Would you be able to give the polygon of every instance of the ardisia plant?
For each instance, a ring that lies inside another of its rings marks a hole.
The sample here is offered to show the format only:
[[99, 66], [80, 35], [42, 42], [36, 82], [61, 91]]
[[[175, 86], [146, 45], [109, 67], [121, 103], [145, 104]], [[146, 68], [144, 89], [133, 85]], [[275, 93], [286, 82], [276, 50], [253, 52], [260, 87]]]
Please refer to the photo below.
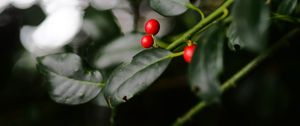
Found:
[[[25, 48], [36, 58], [38, 70], [48, 83], [50, 97], [57, 103], [73, 105], [83, 104], [95, 99], [102, 99], [100, 104], [108, 107], [112, 110], [111, 123], [115, 125], [114, 116], [118, 114], [115, 110], [121, 104], [125, 104], [138, 94], [144, 91], [162, 75], [174, 58], [179, 58], [187, 67], [187, 79], [190, 89], [200, 100], [196, 105], [180, 117], [174, 120], [173, 126], [180, 126], [193, 119], [193, 117], [207, 106], [220, 103], [222, 94], [229, 89], [238, 85], [238, 81], [276, 51], [286, 44], [289, 38], [299, 35], [299, 28], [290, 29], [275, 43], [268, 42], [270, 33], [270, 26], [274, 24], [287, 23], [298, 26], [300, 22], [300, 18], [292, 17], [298, 4], [298, 0], [283, 0], [274, 4], [269, 0], [218, 0], [219, 5], [215, 7], [210, 11], [202, 11], [206, 9], [201, 6], [204, 0], [137, 0], [133, 1], [127, 0], [91, 0], [85, 4], [80, 4], [79, 0], [74, 4], [55, 1], [51, 4], [41, 0], [40, 4], [46, 14], [46, 20], [38, 26], [26, 26], [21, 29], [21, 41]], [[224, 49], [228, 48], [234, 52], [246, 51], [258, 56], [222, 83], [219, 78], [223, 71]], [[176, 25], [185, 21], [174, 20], [187, 13], [191, 15], [188, 19], [186, 25]], [[56, 21], [59, 16], [61, 25], [51, 29], [52, 25], [51, 21]], [[60, 33], [56, 39], [52, 34], [64, 29], [65, 25], [67, 34]], [[72, 14], [75, 18], [69, 22], [65, 22], [64, 18]], [[78, 37], [81, 33], [85, 35], [84, 39]], [[76, 25], [75, 29], [71, 27], [70, 23]], [[47, 42], [46, 38], [51, 38], [51, 42]], [[54, 12], [53, 8], [60, 8]], [[178, 30], [180, 26], [185, 30]], [[46, 52], [50, 53], [42, 54], [38, 52]], [[169, 26], [173, 26], [174, 32]], [[97, 44], [100, 40], [103, 44]]]

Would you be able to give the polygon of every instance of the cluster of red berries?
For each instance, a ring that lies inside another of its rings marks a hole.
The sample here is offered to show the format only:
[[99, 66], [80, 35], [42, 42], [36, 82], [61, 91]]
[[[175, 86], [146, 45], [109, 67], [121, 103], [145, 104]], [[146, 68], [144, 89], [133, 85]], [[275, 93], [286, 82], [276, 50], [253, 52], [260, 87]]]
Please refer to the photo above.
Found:
[[[141, 45], [145, 48], [149, 48], [153, 46], [154, 42], [153, 35], [155, 35], [159, 32], [160, 26], [159, 22], [158, 21], [154, 19], [151, 19], [146, 22], [144, 27], [146, 34], [141, 39]], [[191, 62], [194, 51], [195, 51], [196, 45], [191, 42], [184, 48], [184, 52], [183, 57], [186, 62], [189, 63]]]
[[152, 47], [152, 46], [154, 43], [153, 35], [155, 35], [159, 32], [160, 26], [159, 22], [158, 21], [154, 19], [149, 19], [151, 20], [148, 20], [145, 24], [144, 28], [146, 33], [147, 34], [143, 36], [141, 40], [141, 44], [144, 48], [148, 48]]

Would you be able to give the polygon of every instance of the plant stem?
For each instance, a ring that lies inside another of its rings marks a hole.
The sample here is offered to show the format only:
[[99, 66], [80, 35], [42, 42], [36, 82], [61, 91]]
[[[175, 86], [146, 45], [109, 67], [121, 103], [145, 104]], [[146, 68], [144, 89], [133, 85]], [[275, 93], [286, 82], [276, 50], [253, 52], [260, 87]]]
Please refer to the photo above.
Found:
[[165, 48], [169, 45], [168, 44], [159, 39], [155, 39], [155, 45], [156, 43], [159, 47], [163, 48]]
[[112, 108], [111, 110], [110, 123], [111, 126], [115, 126], [116, 124], [115, 123], [116, 109], [117, 108]]
[[187, 7], [198, 12], [200, 14], [201, 18], [202, 19], [206, 18], [205, 17], [204, 13], [197, 7], [193, 4], [189, 3], [185, 6]]
[[177, 57], [183, 55], [183, 51], [181, 52], [173, 53], [169, 54], [164, 57], [160, 59], [160, 61], [163, 60], [167, 59], [171, 59], [175, 57]]
[[208, 16], [202, 20], [192, 28], [186, 32], [180, 37], [170, 44], [166, 49], [170, 50], [172, 49], [192, 35], [192, 34], [196, 32], [204, 26], [209, 23], [222, 13], [223, 13], [224, 9], [225, 9], [233, 3], [233, 0], [228, 0], [225, 2], [217, 9]]
[[294, 23], [300, 23], [300, 19], [299, 18], [291, 17], [287, 15], [282, 15], [277, 13], [273, 13], [273, 17], [271, 18], [276, 19], [289, 22]]
[[200, 35], [199, 34], [204, 31], [211, 27], [213, 25], [222, 20], [226, 17], [227, 17], [227, 16], [229, 13], [228, 9], [226, 9], [223, 11], [223, 15], [217, 19], [215, 21], [211, 22], [205, 26], [203, 27], [193, 35], [191, 39], [196, 41], [200, 39]]
[[[298, 29], [294, 29], [288, 33], [283, 37], [275, 44], [270, 48], [262, 53], [250, 62], [244, 67], [230, 78], [222, 84], [221, 88], [221, 92], [223, 93], [230, 88], [235, 86], [236, 82], [239, 80], [261, 63], [263, 61], [274, 54], [277, 50], [288, 42], [287, 39], [297, 34], [300, 30]], [[203, 101], [201, 101], [198, 103], [182, 116], [177, 119], [173, 124], [173, 126], [180, 126], [182, 125], [189, 120], [196, 114], [202, 110], [203, 108], [207, 106], [207, 104]]]
[[169, 55], [169, 58], [172, 58], [177, 57], [183, 55], [184, 52], [182, 51], [183, 52], [171, 53], [173, 54]]
[[105, 87], [105, 83], [99, 83], [98, 86], [100, 88], [104, 88]]
[[163, 60], [176, 57], [183, 55], [183, 50], [182, 52], [172, 53], [160, 59]]

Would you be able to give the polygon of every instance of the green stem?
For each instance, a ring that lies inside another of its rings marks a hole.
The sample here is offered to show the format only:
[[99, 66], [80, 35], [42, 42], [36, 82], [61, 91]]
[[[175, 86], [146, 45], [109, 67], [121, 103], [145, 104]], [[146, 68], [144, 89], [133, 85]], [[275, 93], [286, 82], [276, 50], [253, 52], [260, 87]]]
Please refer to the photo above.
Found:
[[169, 54], [164, 57], [160, 59], [160, 61], [168, 59], [173, 59], [171, 58], [177, 57], [183, 55], [183, 51], [181, 52], [173, 53]]
[[192, 115], [193, 116], [205, 107], [208, 105], [204, 102], [200, 102], [193, 107], [186, 113], [185, 114], [185, 115], [177, 119], [175, 123], [174, 122], [172, 126], [180, 126], [182, 125], [190, 119], [191, 119]]
[[98, 83], [98, 87], [101, 88], [105, 87], [105, 83]]
[[113, 108], [111, 109], [111, 113], [110, 120], [111, 126], [115, 126], [116, 124], [115, 123], [116, 109], [117, 108]]
[[185, 6], [187, 7], [198, 12], [200, 14], [201, 18], [202, 19], [206, 18], [205, 17], [204, 13], [197, 7], [193, 4], [189, 3]]
[[184, 52], [183, 51], [181, 52], [173, 53], [169, 55], [168, 54], [168, 58], [172, 58], [177, 57], [183, 55]]
[[196, 40], [195, 41], [200, 39], [200, 35], [199, 34], [204, 31], [206, 30], [213, 25], [217, 23], [217, 22], [222, 20], [227, 17], [229, 13], [228, 9], [226, 9], [223, 11], [223, 15], [219, 18], [214, 21], [209, 23], [209, 24], [205, 26], [197, 32], [196, 33], [195, 35], [194, 33], [194, 37], [193, 35], [192, 40]]
[[277, 13], [273, 13], [273, 17], [271, 18], [276, 19], [289, 22], [294, 23], [300, 23], [300, 19], [298, 18], [293, 17], [286, 15], [279, 14]]
[[165, 48], [169, 45], [168, 44], [159, 39], [155, 39], [155, 45], [156, 43], [159, 47], [163, 48]]
[[217, 9], [208, 16], [202, 20], [192, 28], [186, 32], [180, 37], [170, 44], [166, 49], [170, 50], [172, 49], [192, 35], [192, 34], [196, 32], [204, 26], [210, 22], [211, 22], [218, 16], [222, 13], [223, 13], [224, 10], [233, 3], [233, 0], [228, 0], [225, 2]]
[[[223, 93], [230, 88], [235, 86], [236, 82], [239, 80], [252, 70], [264, 60], [269, 57], [273, 55], [277, 50], [288, 42], [287, 39], [297, 34], [300, 30], [298, 29], [294, 29], [288, 33], [277, 42], [277, 43], [267, 50], [263, 52], [258, 56], [250, 62], [248, 64], [235, 74], [229, 79], [222, 84], [221, 88], [221, 92]], [[193, 107], [186, 113], [175, 121], [172, 126], [180, 126], [182, 125], [189, 120], [196, 114], [202, 110], [203, 108], [207, 106], [207, 104], [203, 101], [201, 101], [198, 103]]]

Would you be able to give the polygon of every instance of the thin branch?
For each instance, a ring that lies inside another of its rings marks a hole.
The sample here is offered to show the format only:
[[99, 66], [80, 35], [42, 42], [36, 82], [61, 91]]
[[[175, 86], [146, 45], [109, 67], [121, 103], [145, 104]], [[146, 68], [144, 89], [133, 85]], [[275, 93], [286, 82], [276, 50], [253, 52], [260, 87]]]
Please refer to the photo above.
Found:
[[204, 31], [211, 27], [212, 26], [225, 18], [226, 18], [229, 13], [228, 9], [226, 9], [223, 11], [223, 15], [214, 21], [208, 24], [202, 28], [197, 32], [193, 35], [191, 39], [194, 40], [199, 40], [200, 39], [200, 35], [199, 34]]
[[201, 10], [193, 4], [190, 3], [186, 5], [187, 7], [198, 12], [200, 14], [201, 18], [201, 20], [205, 18], [205, 16], [203, 12], [201, 11], [203, 10]]

